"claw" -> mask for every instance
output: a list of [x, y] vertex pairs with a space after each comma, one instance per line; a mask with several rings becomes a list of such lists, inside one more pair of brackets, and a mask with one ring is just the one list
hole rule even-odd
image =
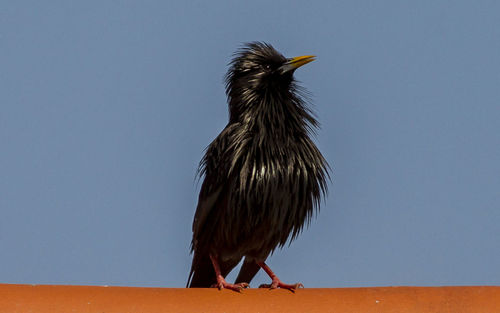
[[293, 292], [295, 292], [295, 290], [300, 288], [304, 288], [303, 284], [302, 283], [290, 284], [286, 284], [284, 283], [280, 280], [276, 278], [275, 280], [274, 278], [271, 284], [263, 284], [258, 287], [260, 288], [264, 288], [275, 289], [280, 288], [289, 290]]
[[263, 284], [258, 287], [260, 288], [264, 288], [275, 289], [280, 288], [289, 290], [294, 293], [296, 289], [300, 288], [304, 288], [303, 284], [302, 283], [290, 284], [286, 284], [282, 282], [263, 261], [258, 261], [257, 264], [269, 275], [272, 280], [272, 284]]
[[221, 272], [217, 260], [216, 256], [210, 254], [210, 258], [212, 262], [216, 275], [217, 283], [211, 286], [213, 288], [218, 288], [219, 290], [224, 289], [228, 289], [239, 292], [243, 289], [250, 287], [248, 283], [242, 283], [232, 284], [227, 282], [221, 274]]
[[233, 284], [226, 282], [224, 278], [220, 275], [218, 276], [217, 277], [217, 283], [212, 285], [211, 287], [214, 288], [218, 288], [219, 290], [223, 289], [227, 289], [239, 292], [244, 289], [249, 288], [249, 284], [247, 283], [241, 283]]

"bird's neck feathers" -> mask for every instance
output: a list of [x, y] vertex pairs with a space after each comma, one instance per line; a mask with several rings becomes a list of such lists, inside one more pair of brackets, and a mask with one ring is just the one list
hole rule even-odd
[[303, 95], [304, 91], [293, 82], [288, 86], [279, 86], [282, 88], [274, 88], [270, 91], [265, 89], [257, 92], [249, 89], [243, 89], [232, 90], [228, 93], [229, 113], [229, 124], [237, 123], [246, 129], [254, 133], [281, 137], [281, 135], [286, 136], [291, 133], [296, 135], [300, 134], [307, 135], [312, 132], [318, 127], [318, 123], [308, 107]]

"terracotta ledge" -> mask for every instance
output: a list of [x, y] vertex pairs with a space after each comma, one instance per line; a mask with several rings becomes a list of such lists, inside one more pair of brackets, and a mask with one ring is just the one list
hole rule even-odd
[[491, 286], [465, 287], [387, 287], [365, 288], [334, 288], [320, 289], [312, 288], [300, 289], [294, 294], [285, 290], [248, 289], [239, 294], [234, 291], [209, 289], [116, 287], [47, 285], [24, 285], [0, 284], [0, 313], [25, 313], [29, 312], [46, 313], [71, 312], [108, 313], [205, 312], [332, 312], [340, 313], [359, 312], [450, 312], [454, 313], [469, 312], [473, 313], [490, 312], [500, 312], [500, 287]]

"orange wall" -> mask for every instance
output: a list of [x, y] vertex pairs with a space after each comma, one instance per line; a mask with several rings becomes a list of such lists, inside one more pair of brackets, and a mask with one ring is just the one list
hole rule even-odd
[[334, 312], [338, 313], [357, 312], [398, 312], [439, 312], [452, 313], [469, 312], [473, 313], [492, 312], [500, 312], [500, 287], [394, 287], [362, 288], [300, 289], [294, 294], [285, 290], [247, 289], [240, 293], [226, 290], [206, 289], [154, 288], [123, 287], [20, 285], [0, 284], [0, 313], [25, 313], [29, 312], [46, 313], [73, 312], [104, 313], [208, 312]]

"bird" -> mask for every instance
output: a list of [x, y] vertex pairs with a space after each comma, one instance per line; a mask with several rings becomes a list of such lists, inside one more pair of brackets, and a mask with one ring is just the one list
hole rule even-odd
[[[326, 197], [331, 168], [311, 138], [320, 126], [310, 106], [309, 94], [294, 78], [294, 72], [298, 68], [317, 59], [312, 55], [286, 58], [271, 45], [264, 42], [250, 42], [242, 45], [234, 54], [225, 77], [225, 88], [229, 112], [228, 124], [208, 146], [199, 164], [198, 173], [203, 180], [192, 226], [193, 235], [191, 243], [192, 261], [187, 287], [214, 287], [239, 291], [249, 287], [249, 283], [259, 270], [263, 269], [271, 277], [271, 283], [259, 286], [273, 289], [281, 288], [293, 291], [304, 286], [300, 283], [288, 284], [281, 281], [265, 262], [267, 258], [276, 249], [295, 239], [319, 209], [321, 200]], [[225, 276], [244, 259], [235, 283], [226, 282]]]

